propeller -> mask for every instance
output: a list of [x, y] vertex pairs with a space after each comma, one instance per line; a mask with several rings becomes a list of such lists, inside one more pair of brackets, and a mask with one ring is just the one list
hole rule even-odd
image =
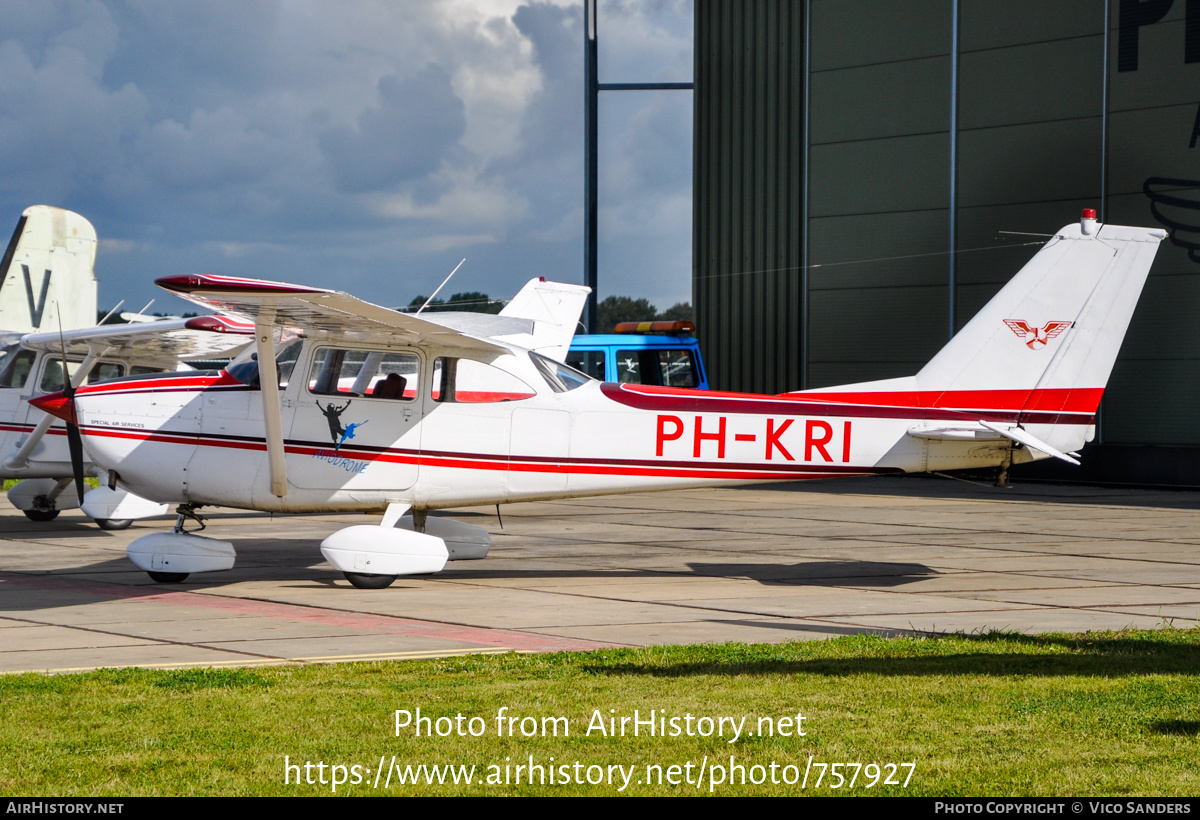
[[61, 362], [63, 378], [63, 393], [67, 400], [66, 427], [68, 446], [79, 503], [82, 505], [85, 493], [85, 481], [82, 440], [78, 426], [74, 400], [75, 394], [75, 387], [69, 374], [63, 333], [60, 318], [59, 323]]

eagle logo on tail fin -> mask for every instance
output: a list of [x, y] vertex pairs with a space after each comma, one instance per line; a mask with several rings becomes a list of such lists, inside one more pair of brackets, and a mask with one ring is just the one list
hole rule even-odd
[[1024, 320], [1015, 320], [1007, 319], [1003, 321], [1018, 337], [1027, 338], [1026, 345], [1033, 350], [1038, 350], [1046, 346], [1048, 341], [1057, 337], [1073, 325], [1073, 321], [1054, 320], [1041, 327], [1032, 326]]

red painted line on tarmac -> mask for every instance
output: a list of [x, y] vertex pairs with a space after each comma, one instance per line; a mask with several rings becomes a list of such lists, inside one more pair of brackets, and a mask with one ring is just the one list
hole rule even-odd
[[41, 575], [33, 576], [0, 571], [0, 585], [12, 585], [24, 588], [73, 592], [111, 599], [129, 599], [300, 622], [368, 630], [380, 633], [456, 641], [473, 645], [539, 652], [592, 650], [616, 645], [601, 642], [544, 635], [512, 630], [461, 625], [430, 621], [219, 596], [195, 592], [165, 591], [155, 588], [143, 588]]

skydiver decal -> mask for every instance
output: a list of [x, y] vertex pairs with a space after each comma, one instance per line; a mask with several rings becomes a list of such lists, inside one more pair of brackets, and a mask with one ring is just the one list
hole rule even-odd
[[335, 448], [335, 452], [338, 452], [343, 443], [348, 439], [354, 438], [356, 429], [368, 423], [369, 419], [363, 422], [357, 423], [352, 423], [347, 425], [341, 438], [337, 443]]
[[340, 415], [351, 405], [351, 400], [348, 400], [346, 404], [340, 408], [335, 407], [334, 402], [330, 402], [323, 408], [318, 400], [316, 404], [325, 416], [328, 423], [332, 441], [338, 449], [345, 437], [346, 429], [340, 423]]

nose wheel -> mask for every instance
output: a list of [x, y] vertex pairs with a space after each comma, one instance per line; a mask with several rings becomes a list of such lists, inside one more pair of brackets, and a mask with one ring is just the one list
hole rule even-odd
[[344, 576], [355, 588], [362, 589], [383, 589], [389, 587], [395, 580], [397, 576], [393, 575], [363, 574], [365, 573], [343, 572]]
[[122, 519], [98, 518], [94, 520], [98, 527], [107, 531], [114, 531], [123, 530], [129, 528], [132, 523], [132, 519]]
[[148, 576], [157, 583], [170, 584], [175, 584], [183, 582], [191, 573], [180, 573], [170, 572], [148, 571]]
[[48, 522], [54, 519], [58, 516], [60, 511], [56, 509], [30, 509], [23, 511], [26, 517], [32, 521], [41, 523]]

